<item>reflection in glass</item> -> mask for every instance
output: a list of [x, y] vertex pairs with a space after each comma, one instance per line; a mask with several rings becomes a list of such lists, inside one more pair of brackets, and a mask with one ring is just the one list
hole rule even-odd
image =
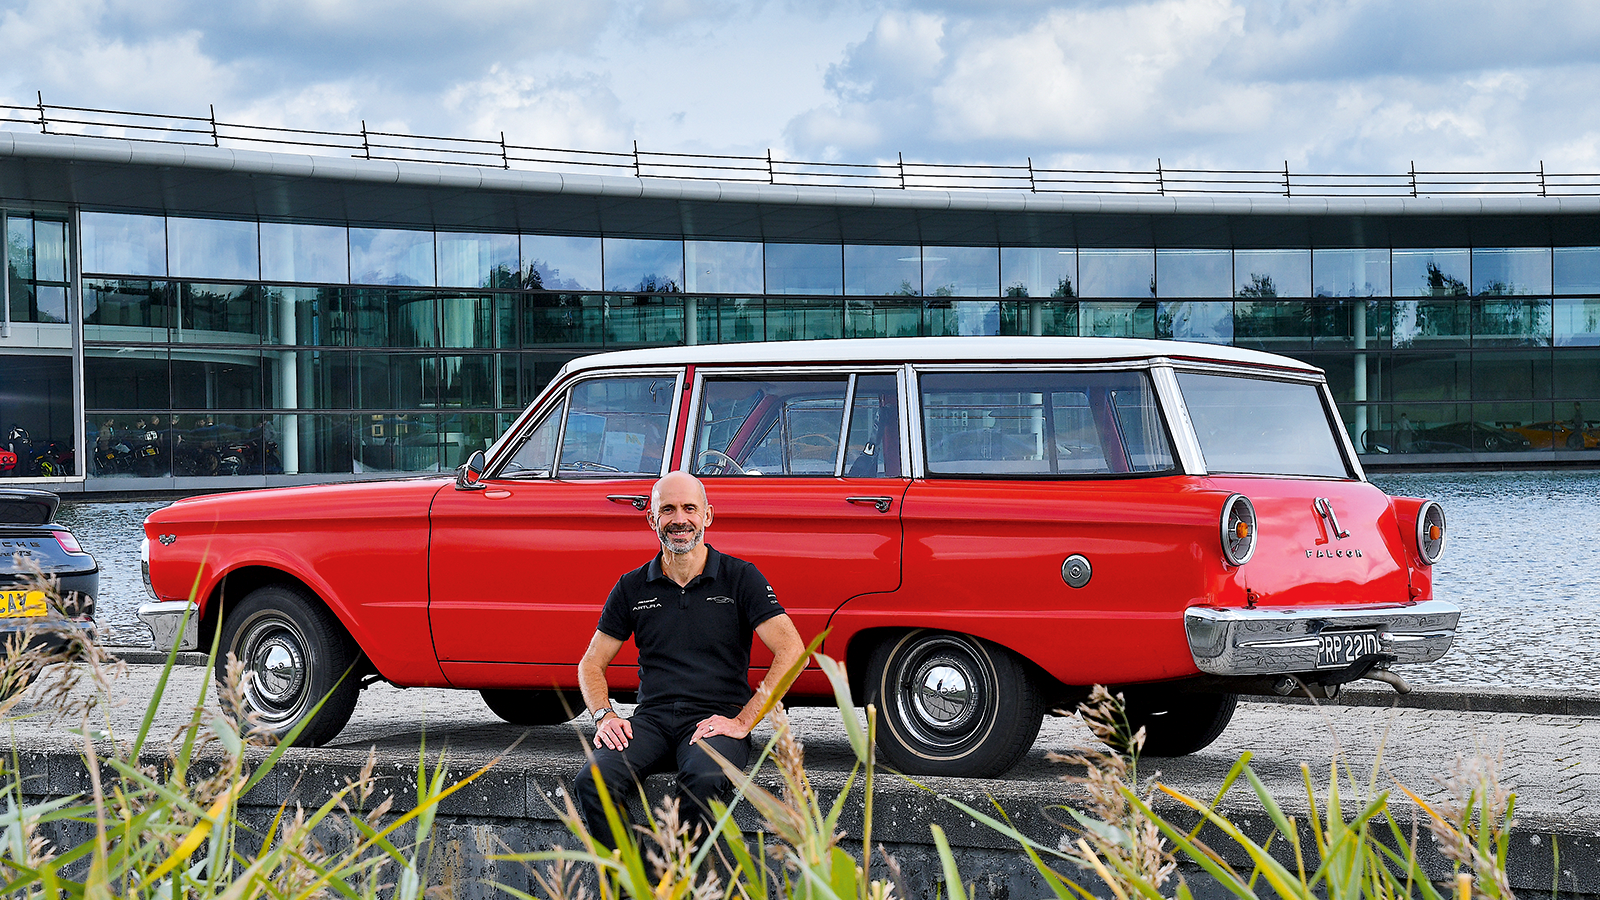
[[439, 471], [440, 437], [438, 416], [421, 414], [374, 414], [357, 417], [357, 456], [353, 469], [357, 472], [416, 472]]
[[167, 220], [168, 252], [168, 273], [174, 277], [218, 279], [257, 280], [260, 276], [258, 231], [256, 222], [169, 216]]
[[65, 286], [41, 285], [30, 285], [24, 297], [27, 302], [26, 308], [19, 310], [16, 305], [18, 297], [14, 292], [12, 321], [28, 321], [44, 324], [65, 324], [67, 320], [67, 295]]
[[1182, 301], [1159, 303], [1156, 315], [1156, 333], [1158, 337], [1181, 340], [1223, 344], [1231, 343], [1234, 336], [1233, 303], [1226, 301]]
[[291, 402], [280, 396], [278, 406], [305, 409], [349, 409], [354, 407], [352, 354], [346, 351], [307, 350], [295, 352], [295, 395]]
[[1600, 299], [1587, 297], [1583, 298], [1560, 298], [1554, 301], [1553, 319], [1554, 323], [1554, 343], [1559, 346], [1600, 346]]
[[665, 463], [665, 444], [669, 419], [677, 398], [672, 377], [667, 376], [607, 377], [585, 380], [572, 387], [559, 458], [558, 476], [659, 475]]
[[123, 275], [166, 276], [167, 268], [165, 221], [163, 217], [114, 213], [83, 212], [80, 217], [83, 249], [83, 268], [86, 273], [101, 273]]
[[8, 277], [13, 281], [13, 290], [16, 284], [30, 281], [34, 278], [35, 232], [35, 224], [32, 218], [12, 215], [7, 217], [6, 230]]
[[349, 344], [351, 328], [345, 289], [333, 287], [274, 287], [262, 287], [266, 315], [267, 342], [277, 344], [294, 344], [312, 346], [345, 346]]
[[697, 314], [696, 318], [697, 342], [703, 344], [750, 342], [765, 340], [765, 318], [764, 301], [760, 298], [700, 297], [697, 301]]
[[891, 373], [858, 376], [853, 397], [847, 443], [843, 461], [845, 477], [900, 477], [900, 454], [897, 377]]
[[86, 348], [84, 363], [85, 406], [89, 409], [128, 411], [166, 411], [171, 405], [168, 353], [167, 349]]
[[524, 234], [520, 237], [524, 285], [527, 289], [572, 292], [602, 289], [600, 238]]
[[473, 234], [442, 232], [436, 234], [438, 285], [451, 287], [484, 288], [517, 287], [520, 279], [519, 244], [518, 236], [513, 234]]
[[259, 317], [258, 289], [252, 285], [182, 283], [180, 294], [180, 327], [175, 337], [178, 341], [193, 342], [261, 344], [264, 329]]
[[414, 291], [358, 289], [351, 292], [351, 305], [354, 324], [354, 345], [370, 347], [435, 347], [439, 345], [436, 298], [432, 294]]
[[[924, 333], [922, 320], [924, 312], [920, 301], [859, 299], [845, 300], [844, 315], [844, 337], [908, 337], [926, 333], [944, 333], [937, 331]], [[953, 304], [945, 303], [946, 309]]]
[[768, 340], [805, 340], [838, 338], [842, 336], [843, 304], [838, 299], [824, 298], [788, 298], [784, 299], [769, 299], [766, 305]]
[[349, 235], [346, 228], [341, 226], [264, 222], [260, 224], [261, 260], [261, 276], [264, 280], [273, 281], [345, 284], [350, 281]]
[[1471, 250], [1471, 261], [1473, 281], [1473, 293], [1477, 295], [1542, 295], [1551, 293], [1552, 261], [1550, 248], [1480, 248]]
[[467, 457], [475, 450], [486, 450], [498, 434], [496, 416], [491, 413], [455, 413], [440, 416], [442, 467], [446, 472], [466, 462]]
[[1470, 252], [1465, 249], [1443, 250], [1405, 250], [1397, 249], [1392, 252], [1393, 295], [1399, 297], [1421, 297], [1462, 296], [1467, 294], [1470, 281]]
[[1430, 354], [1393, 354], [1389, 378], [1393, 399], [1400, 401], [1454, 401], [1470, 399], [1470, 355], [1464, 352], [1458, 353]]
[[[0, 355], [0, 394], [4, 394], [3, 424], [8, 437], [11, 428], [18, 427], [26, 433], [27, 447], [15, 444], [10, 447], [18, 457], [0, 476], [53, 478], [73, 474], [76, 464], [72, 451], [77, 446], [74, 408], [73, 361], [70, 356], [24, 355]], [[9, 545], [6, 553], [15, 552], [15, 545]]]
[[1156, 334], [1156, 304], [1150, 301], [1142, 302], [1135, 301], [1113, 302], [1079, 302], [1079, 322], [1080, 332], [1083, 336], [1155, 338]]
[[955, 247], [929, 246], [922, 249], [923, 294], [927, 296], [950, 297], [995, 297], [999, 295], [999, 270], [998, 249], [993, 247]]
[[496, 387], [494, 356], [490, 354], [473, 354], [458, 356], [443, 356], [440, 363], [440, 405], [447, 408], [456, 407], [491, 409], [500, 405]]
[[164, 341], [168, 339], [167, 329], [176, 323], [176, 306], [174, 293], [167, 282], [136, 280], [84, 280], [83, 285], [85, 336], [89, 340]]
[[605, 312], [602, 298], [594, 295], [560, 294], [530, 294], [523, 296], [523, 323], [522, 340], [524, 346], [561, 345], [598, 345], [603, 341]]
[[1311, 305], [1303, 301], [1243, 300], [1234, 303], [1234, 345], [1276, 352], [1311, 349], [1313, 326]]
[[763, 247], [757, 242], [705, 241], [684, 241], [684, 251], [686, 275], [686, 291], [728, 294], [759, 294], [763, 292]]
[[700, 476], [832, 476], [837, 471], [848, 381], [843, 376], [791, 377], [777, 380], [720, 377], [706, 381], [690, 471]]
[[1003, 333], [1001, 323], [1001, 303], [997, 300], [955, 300], [951, 301], [929, 301], [923, 311], [924, 334], [939, 336], [943, 335], [964, 336], [998, 335]]
[[1551, 301], [1544, 299], [1530, 299], [1491, 296], [1475, 298], [1471, 301], [1473, 344], [1477, 346], [1551, 346], [1552, 336]]
[[765, 246], [766, 289], [767, 294], [808, 294], [837, 295], [843, 293], [843, 266], [842, 247], [837, 244], [796, 244], [770, 243]]
[[1466, 346], [1471, 333], [1470, 305], [1467, 301], [1443, 297], [1430, 300], [1397, 300], [1393, 302], [1392, 340], [1394, 348], [1438, 348]]
[[1089, 298], [1136, 298], [1153, 297], [1156, 292], [1154, 251], [1149, 249], [1083, 249], [1078, 252], [1078, 263], [1081, 289], [1079, 296]]
[[1472, 357], [1471, 395], [1474, 400], [1514, 400], [1547, 399], [1551, 396], [1551, 353], [1539, 351], [1476, 352]]
[[456, 296], [446, 295], [439, 298], [442, 338], [441, 345], [445, 347], [480, 348], [485, 349], [494, 348], [496, 333], [494, 314], [496, 299], [492, 296]]
[[1161, 297], [1227, 297], [1233, 294], [1231, 252], [1226, 250], [1177, 249], [1157, 249], [1156, 254], [1156, 281], [1157, 295]]
[[356, 355], [356, 388], [355, 407], [363, 409], [411, 409], [437, 406], [437, 401], [433, 389], [438, 383], [437, 356], [413, 354], [361, 353]]
[[291, 451], [287, 445], [292, 433], [296, 446], [297, 465], [294, 470], [300, 473], [347, 473], [352, 471], [355, 452], [353, 441], [354, 428], [351, 415], [296, 415], [278, 417], [285, 442], [284, 452], [286, 462]]
[[[1552, 395], [1557, 398], [1600, 398], [1600, 350], [1578, 349], [1552, 355]], [[1591, 421], [1600, 419], [1600, 404], [1591, 403], [1588, 409], [1588, 417]], [[1600, 421], [1588, 427], [1600, 429]]]
[[1234, 250], [1235, 295], [1242, 298], [1264, 298], [1271, 297], [1294, 298], [1311, 296], [1311, 251], [1302, 249], [1264, 250]]
[[258, 352], [239, 350], [211, 353], [174, 349], [172, 363], [172, 395], [174, 408], [188, 410], [241, 409], [258, 409], [262, 407], [262, 362]]
[[34, 271], [32, 277], [38, 281], [63, 283], [67, 281], [65, 222], [45, 219], [33, 219], [34, 231]]
[[352, 228], [349, 232], [351, 281], [357, 284], [396, 285], [433, 285], [435, 281], [434, 234], [428, 231]]
[[1389, 300], [1351, 300], [1319, 302], [1312, 307], [1315, 346], [1319, 349], [1347, 348], [1360, 350], [1386, 348], [1390, 346], [1393, 318], [1392, 305]]
[[632, 292], [679, 292], [684, 284], [683, 270], [684, 262], [682, 241], [614, 238], [603, 238], [603, 254], [605, 281], [608, 290]]
[[1386, 249], [1317, 249], [1312, 252], [1312, 271], [1315, 297], [1385, 297], [1390, 295], [1390, 251]]
[[1045, 248], [1005, 247], [1000, 250], [1001, 281], [1004, 295], [1008, 297], [1048, 297], [1065, 298], [1075, 296], [1077, 277], [1077, 256], [1075, 250], [1068, 248]]
[[605, 303], [605, 332], [607, 345], [674, 345], [683, 343], [685, 306], [682, 296], [664, 296], [656, 294], [623, 296], [607, 295]]
[[1079, 334], [1079, 303], [1069, 300], [1035, 299], [1001, 300], [1001, 333], [1011, 335], [1036, 335], [1075, 336]]
[[1600, 247], [1556, 247], [1553, 252], [1553, 280], [1554, 292], [1558, 294], [1600, 294]]
[[843, 252], [845, 293], [852, 295], [891, 295], [916, 296], [921, 294], [921, 249], [912, 246], [846, 245]]

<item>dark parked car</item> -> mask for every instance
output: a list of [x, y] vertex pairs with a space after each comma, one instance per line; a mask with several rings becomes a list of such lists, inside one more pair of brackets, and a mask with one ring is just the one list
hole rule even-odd
[[[43, 490], [12, 488], [0, 490], [0, 640], [43, 624], [52, 614], [44, 592], [31, 588], [31, 570], [57, 578], [62, 600], [62, 610], [70, 627], [92, 633], [94, 607], [98, 588], [99, 568], [93, 557], [81, 547], [70, 529], [53, 521], [60, 501], [56, 494]], [[59, 633], [40, 640], [53, 648], [66, 639]]]
[[1411, 442], [1410, 452], [1463, 452], [1474, 451], [1495, 452], [1531, 450], [1532, 442], [1522, 434], [1484, 422], [1469, 421], [1417, 428]]

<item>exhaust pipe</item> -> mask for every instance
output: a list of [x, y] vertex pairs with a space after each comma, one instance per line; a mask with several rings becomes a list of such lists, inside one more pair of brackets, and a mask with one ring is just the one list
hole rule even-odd
[[1368, 671], [1363, 678], [1382, 682], [1391, 685], [1399, 695], [1403, 695], [1411, 693], [1413, 689], [1411, 685], [1398, 675], [1388, 670], [1374, 668]]

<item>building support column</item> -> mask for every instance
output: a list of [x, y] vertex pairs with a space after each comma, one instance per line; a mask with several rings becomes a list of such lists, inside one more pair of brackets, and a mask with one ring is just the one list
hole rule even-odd
[[[278, 368], [279, 382], [277, 394], [280, 408], [296, 408], [299, 402], [298, 355], [294, 349], [280, 351]], [[279, 442], [279, 452], [284, 474], [290, 475], [299, 473], [300, 446], [298, 416], [292, 413], [283, 416]], [[291, 295], [283, 295], [278, 305], [278, 329], [280, 339], [293, 346], [297, 335], [297, 304]], [[266, 451], [263, 446], [263, 460]]]
[[685, 345], [693, 346], [698, 344], [698, 298], [692, 295], [686, 295], [684, 305], [685, 339]]
[[1043, 318], [1043, 300], [1035, 298], [1029, 300], [1029, 335], [1042, 336]]

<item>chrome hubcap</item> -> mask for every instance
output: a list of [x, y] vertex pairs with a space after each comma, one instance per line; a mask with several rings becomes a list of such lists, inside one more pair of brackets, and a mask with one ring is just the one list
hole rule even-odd
[[244, 627], [235, 653], [246, 662], [247, 676], [244, 691], [250, 706], [270, 724], [293, 720], [307, 704], [309, 669], [305, 638], [291, 620], [274, 615], [265, 615]]
[[930, 635], [907, 647], [897, 682], [896, 717], [922, 744], [945, 751], [958, 747], [982, 731], [985, 722], [994, 716], [995, 688], [993, 677], [979, 650], [962, 637], [950, 635]]
[[960, 720], [971, 707], [973, 698], [966, 675], [952, 665], [938, 663], [924, 668], [915, 685], [912, 699], [920, 714], [931, 723], [946, 727]]

